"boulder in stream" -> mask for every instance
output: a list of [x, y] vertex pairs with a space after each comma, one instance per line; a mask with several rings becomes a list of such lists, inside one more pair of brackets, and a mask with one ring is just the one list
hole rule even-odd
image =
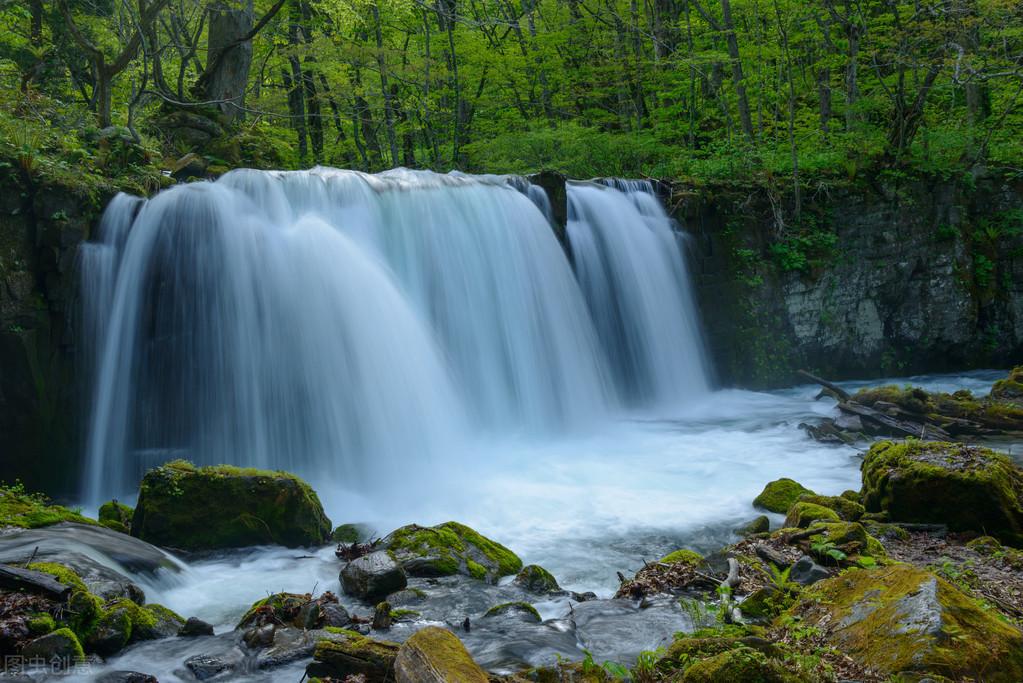
[[1002, 542], [1019, 547], [1023, 545], [1023, 471], [1004, 455], [985, 448], [956, 443], [908, 441], [903, 442], [881, 441], [871, 446], [862, 463], [862, 501], [870, 512], [886, 512], [893, 521], [944, 524], [952, 531], [971, 531], [996, 537]]
[[348, 562], [341, 570], [340, 579], [344, 592], [369, 602], [374, 602], [406, 587], [407, 581], [405, 571], [400, 564], [385, 551], [377, 551]]
[[332, 527], [316, 494], [308, 484], [292, 474], [223, 465], [199, 467], [181, 459], [148, 471], [143, 479], [131, 526], [132, 535], [158, 545], [189, 550], [198, 550], [276, 544], [291, 547], [321, 545], [329, 541]]
[[433, 527], [424, 527], [413, 524], [402, 527], [392, 532], [380, 543], [410, 576], [432, 577], [462, 574], [494, 584], [501, 577], [519, 572], [524, 565], [515, 553], [502, 545], [457, 522], [447, 522]]
[[367, 683], [382, 683], [394, 681], [394, 664], [400, 647], [397, 643], [369, 638], [353, 631], [343, 630], [331, 630], [343, 638], [320, 639], [315, 646], [312, 662], [306, 667], [307, 676], [317, 678], [328, 677], [342, 680], [351, 675], [362, 675]]
[[754, 507], [776, 513], [785, 514], [794, 503], [804, 494], [815, 495], [813, 491], [807, 489], [797, 482], [788, 478], [782, 478], [768, 483], [763, 490], [753, 501]]
[[418, 631], [400, 646], [394, 664], [395, 683], [444, 683], [456, 681], [460, 683], [487, 683], [488, 677], [485, 671], [475, 662], [459, 639], [452, 632], [442, 628], [431, 626]]

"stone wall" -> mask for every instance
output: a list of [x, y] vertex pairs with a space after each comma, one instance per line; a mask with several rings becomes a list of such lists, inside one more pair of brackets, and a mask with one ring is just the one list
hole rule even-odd
[[87, 237], [110, 193], [86, 193], [78, 188], [35, 184], [15, 169], [0, 173], [0, 464], [0, 481], [22, 480], [30, 490], [44, 489], [56, 495], [71, 493], [78, 477], [77, 450], [79, 435], [72, 327], [76, 245]]
[[[830, 187], [822, 186], [805, 198], [803, 229], [793, 226], [791, 198], [772, 196], [762, 187], [694, 188], [677, 185], [667, 187], [667, 199], [690, 238], [689, 250], [709, 348], [722, 384], [758, 388], [793, 384], [795, 369], [804, 368], [834, 379], [862, 378], [1007, 366], [1023, 361], [1023, 179], [982, 176], [907, 179], [896, 175]], [[810, 262], [802, 269], [793, 269], [793, 235], [808, 236]]]

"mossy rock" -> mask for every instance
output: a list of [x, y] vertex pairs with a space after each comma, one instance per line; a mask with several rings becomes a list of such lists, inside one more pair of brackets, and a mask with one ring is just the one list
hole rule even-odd
[[472, 658], [457, 636], [450, 631], [434, 626], [430, 626], [416, 632], [401, 646], [394, 663], [395, 680], [413, 683], [445, 683], [449, 682], [468, 683], [488, 683], [488, 675]]
[[741, 537], [749, 537], [758, 534], [766, 533], [770, 531], [770, 519], [765, 515], [761, 515], [734, 529], [734, 533]]
[[367, 683], [394, 682], [394, 664], [400, 645], [394, 642], [372, 639], [350, 630], [327, 628], [330, 633], [344, 636], [337, 639], [322, 639], [317, 642], [313, 655], [314, 661], [307, 666], [306, 673], [310, 678], [327, 677], [342, 680], [349, 676], [363, 675]]
[[1016, 366], [1010, 372], [1007, 378], [996, 381], [992, 387], [990, 394], [991, 398], [1001, 401], [1007, 401], [1016, 402], [1023, 401], [1023, 366]]
[[877, 403], [891, 403], [904, 411], [926, 417], [932, 423], [941, 424], [943, 418], [965, 419], [989, 428], [1017, 431], [1023, 429], [1023, 406], [1011, 396], [1019, 379], [1013, 380], [1012, 376], [1001, 385], [996, 384], [988, 398], [978, 400], [968, 391], [959, 391], [951, 394], [938, 392], [930, 393], [918, 387], [900, 387], [892, 385], [859, 390], [852, 400], [877, 409]]
[[538, 565], [528, 565], [521, 570], [516, 576], [514, 583], [528, 591], [541, 594], [558, 593], [561, 589], [554, 576], [544, 568]]
[[665, 564], [684, 564], [688, 566], [695, 567], [703, 563], [704, 559], [700, 554], [694, 551], [686, 549], [679, 549], [661, 558], [659, 562]]
[[1005, 456], [988, 449], [963, 444], [909, 440], [901, 443], [884, 441], [873, 444], [862, 463], [863, 501], [869, 511], [885, 511], [896, 521], [946, 524], [952, 531], [973, 531], [993, 536], [1010, 545], [1023, 546], [1023, 472]]
[[784, 523], [784, 527], [789, 528], [807, 528], [812, 524], [820, 522], [842, 521], [837, 512], [829, 508], [819, 505], [807, 502], [796, 502], [789, 510]]
[[802, 679], [786, 670], [779, 661], [767, 657], [764, 653], [749, 647], [741, 646], [696, 662], [686, 669], [681, 679], [681, 683], [721, 683], [725, 681], [741, 681], [745, 683], [800, 683]]
[[84, 655], [83, 648], [76, 634], [70, 629], [65, 627], [53, 631], [28, 642], [21, 651], [21, 657], [28, 659], [38, 659], [49, 663], [55, 659], [70, 664], [74, 664], [76, 660], [80, 662]]
[[191, 550], [239, 547], [271, 543], [291, 547], [319, 545], [328, 542], [332, 527], [315, 492], [303, 481], [291, 474], [228, 466], [198, 467], [181, 459], [149, 471], [143, 479], [131, 526], [131, 534], [155, 545]]
[[395, 530], [384, 539], [381, 545], [411, 576], [426, 577], [446, 576], [460, 573], [494, 584], [500, 577], [516, 573], [522, 569], [522, 562], [512, 551], [500, 544], [485, 537], [469, 527], [455, 522], [447, 522], [433, 527], [424, 527], [413, 524]]
[[821, 533], [811, 537], [811, 541], [826, 539], [849, 554], [869, 555], [877, 559], [884, 559], [887, 555], [882, 544], [875, 538], [868, 534], [864, 526], [856, 522], [832, 522], [828, 523], [815, 524], [813, 528], [819, 528]]
[[337, 526], [331, 534], [331, 541], [338, 543], [354, 544], [368, 541], [370, 533], [369, 529], [363, 524], [358, 524], [348, 523]]
[[816, 495], [813, 491], [807, 489], [793, 479], [781, 478], [767, 484], [764, 489], [753, 501], [754, 507], [781, 514], [785, 514], [796, 501], [803, 495]]
[[833, 510], [839, 515], [842, 520], [853, 522], [859, 520], [861, 516], [865, 513], [865, 507], [858, 502], [850, 500], [843, 496], [802, 495], [799, 499], [800, 502], [807, 502], [822, 506]]
[[118, 502], [117, 500], [111, 500], [100, 506], [98, 513], [98, 519], [101, 524], [117, 531], [124, 533], [128, 533], [134, 512], [133, 508]]
[[55, 620], [49, 613], [39, 613], [30, 616], [27, 622], [27, 626], [30, 633], [34, 635], [42, 635], [54, 631], [57, 627]]
[[62, 522], [74, 522], [82, 524], [96, 525], [97, 521], [84, 516], [77, 511], [52, 503], [44, 495], [28, 493], [19, 485], [0, 486], [0, 528], [7, 527], [36, 528], [48, 526]]
[[814, 585], [790, 611], [791, 615], [801, 619], [803, 624], [821, 628], [832, 645], [861, 665], [885, 676], [913, 675], [927, 673], [958, 680], [982, 680], [986, 683], [1016, 683], [1023, 679], [1023, 635], [954, 586], [931, 573], [908, 565], [897, 564], [882, 568], [850, 570]]
[[311, 595], [282, 592], [270, 595], [253, 603], [239, 621], [236, 630], [240, 630], [254, 625], [261, 626], [269, 623], [276, 624], [288, 624], [300, 627], [296, 622], [302, 607], [311, 602]]
[[485, 618], [498, 616], [510, 613], [516, 613], [523, 617], [526, 621], [539, 622], [542, 620], [538, 611], [531, 604], [521, 601], [517, 601], [499, 604], [492, 607], [484, 614]]

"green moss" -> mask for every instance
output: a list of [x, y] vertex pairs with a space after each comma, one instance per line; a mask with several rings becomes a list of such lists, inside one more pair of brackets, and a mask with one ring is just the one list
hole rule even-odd
[[59, 505], [52, 504], [44, 495], [27, 493], [19, 483], [11, 486], [0, 486], [0, 528], [7, 526], [26, 528], [35, 528], [48, 526], [62, 522], [74, 522], [83, 524], [96, 525], [96, 521], [83, 516], [78, 512]]
[[104, 615], [103, 602], [101, 598], [84, 590], [74, 590], [68, 598], [66, 613], [61, 617], [81, 639], [85, 639], [94, 629]]
[[753, 501], [753, 506], [769, 511], [784, 514], [804, 494], [814, 495], [814, 492], [807, 489], [792, 479], [783, 478], [768, 483], [762, 492]]
[[56, 622], [50, 614], [44, 613], [30, 615], [27, 626], [30, 632], [34, 635], [39, 635], [51, 632], [56, 629]]
[[886, 512], [897, 521], [947, 524], [952, 531], [974, 531], [987, 534], [1013, 545], [1023, 544], [1023, 472], [1005, 456], [988, 449], [960, 444], [908, 440], [901, 443], [884, 441], [873, 444], [862, 464], [863, 500], [868, 510]]
[[500, 577], [518, 572], [522, 567], [522, 561], [509, 549], [483, 536], [467, 526], [454, 522], [448, 522], [434, 527], [423, 527], [413, 524], [395, 530], [386, 538], [386, 546], [390, 555], [405, 566], [408, 572], [422, 576], [441, 576], [462, 573], [478, 579], [494, 582]]
[[841, 521], [839, 515], [833, 509], [807, 502], [796, 502], [789, 510], [784, 523], [784, 527], [799, 528], [806, 528], [816, 522]]
[[990, 683], [1008, 683], [1023, 680], [1023, 634], [983, 609], [971, 598], [939, 577], [908, 565], [895, 564], [884, 568], [865, 570], [849, 570], [838, 576], [818, 583], [803, 593], [803, 598], [790, 612], [802, 619], [803, 624], [825, 628], [832, 643], [859, 663], [885, 676], [893, 676], [905, 672], [926, 672], [958, 680], [983, 680]]
[[528, 565], [519, 572], [515, 579], [516, 584], [528, 590], [538, 593], [550, 593], [559, 591], [560, 587], [555, 578], [552, 574], [542, 567], [538, 565]]
[[745, 683], [799, 683], [801, 678], [789, 672], [778, 662], [767, 658], [762, 652], [743, 646], [723, 652], [712, 657], [698, 661], [688, 668], [680, 680], [684, 683], [721, 683], [725, 681], [741, 681]]
[[297, 617], [300, 609], [311, 600], [311, 596], [303, 594], [285, 593], [276, 593], [253, 603], [240, 620], [236, 628], [243, 628], [257, 621], [281, 624], [290, 623]]
[[130, 533], [129, 527], [122, 523], [112, 520], [100, 521], [100, 525], [119, 533], [128, 534]]
[[72, 655], [72, 659], [82, 660], [85, 656], [80, 640], [73, 631], [65, 627], [53, 630], [50, 636], [59, 636], [65, 640], [70, 648]]
[[320, 639], [316, 644], [313, 655], [315, 661], [317, 675], [328, 676], [343, 680], [347, 675], [365, 674], [369, 680], [393, 680], [393, 663], [400, 646], [394, 642], [372, 639], [350, 630], [329, 628], [330, 633], [344, 636], [343, 639]]
[[395, 609], [390, 611], [390, 617], [394, 620], [409, 619], [421, 616], [421, 612], [415, 610], [403, 609]]
[[857, 554], [870, 555], [878, 560], [887, 556], [882, 544], [875, 538], [869, 535], [861, 524], [854, 522], [833, 522], [814, 525], [821, 533], [811, 537], [811, 541], [824, 540], [829, 541], [840, 548], [849, 555]]
[[486, 568], [470, 559], [471, 560], [467, 560], [467, 567], [469, 575], [478, 580], [485, 580], [487, 573]]
[[753, 592], [738, 605], [745, 617], [760, 619], [776, 616], [789, 607], [795, 601], [791, 592], [778, 589], [768, 585]]
[[132, 534], [154, 544], [186, 549], [206, 549], [274, 543], [291, 547], [323, 544], [330, 538], [331, 528], [316, 494], [305, 482], [291, 474], [224, 465], [201, 467], [179, 460], [148, 471], [141, 484], [139, 500], [132, 521]]
[[131, 520], [134, 512], [133, 508], [118, 502], [117, 500], [111, 500], [100, 506], [98, 513], [98, 519], [100, 523], [116, 530], [121, 530], [116, 525], [126, 528], [130, 526]]
[[909, 413], [926, 416], [934, 423], [941, 424], [944, 417], [970, 420], [986, 427], [1008, 430], [1023, 430], [1023, 404], [1018, 403], [1020, 396], [1013, 393], [1015, 380], [1011, 377], [1000, 386], [997, 382], [989, 399], [976, 399], [968, 390], [952, 393], [930, 393], [918, 387], [900, 387], [892, 385], [861, 390], [853, 396], [853, 400], [867, 406], [876, 407], [878, 402], [890, 403]]
[[995, 399], [1003, 401], [1020, 401], [1023, 397], [1023, 366], [1016, 366], [1010, 372], [1007, 378], [995, 382], [991, 389], [990, 396]]
[[673, 564], [680, 563], [695, 567], [703, 562], [703, 558], [700, 554], [688, 549], [679, 549], [661, 558], [658, 562], [666, 564]]
[[352, 544], [362, 542], [364, 534], [361, 529], [361, 525], [353, 524], [343, 524], [335, 528], [331, 535], [332, 542]]
[[[434, 626], [430, 626], [418, 631], [410, 637], [402, 647], [402, 654], [396, 667], [400, 670], [403, 664], [412, 662], [410, 669], [427, 669], [431, 680], [465, 683], [487, 683], [489, 677], [472, 658], [457, 636], [448, 630]], [[396, 677], [400, 680], [406, 677], [400, 674]]]
[[28, 569], [52, 575], [58, 581], [63, 584], [82, 591], [87, 591], [86, 585], [76, 572], [66, 566], [50, 562], [38, 562], [27, 565]]
[[843, 496], [826, 496], [803, 494], [798, 501], [811, 503], [825, 507], [834, 510], [844, 521], [857, 521], [865, 513], [865, 507], [858, 502], [850, 500]]
[[541, 622], [541, 617], [538, 611], [530, 603], [519, 601], [513, 601], [496, 605], [487, 610], [483, 617], [491, 617], [499, 615], [509, 611], [516, 611], [528, 615], [537, 622]]

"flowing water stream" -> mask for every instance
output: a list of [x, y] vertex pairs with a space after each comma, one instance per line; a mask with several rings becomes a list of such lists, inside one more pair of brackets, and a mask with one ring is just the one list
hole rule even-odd
[[[767, 393], [713, 389], [685, 267], [684, 241], [645, 182], [570, 183], [567, 246], [556, 239], [545, 194], [519, 179], [397, 170], [377, 175], [318, 168], [308, 172], [233, 171], [216, 182], [177, 186], [147, 201], [120, 196], [108, 207], [97, 241], [82, 247], [82, 364], [91, 388], [83, 498], [91, 506], [114, 495], [128, 501], [144, 469], [174, 457], [294, 471], [312, 482], [334, 523], [365, 522], [381, 536], [403, 523], [465, 522], [553, 572], [563, 587], [610, 597], [623, 574], [680, 546], [711, 552], [732, 539], [731, 528], [756, 514], [749, 503], [767, 481], [787, 475], [824, 494], [859, 486], [858, 449], [816, 444], [796, 426], [835, 409], [809, 386]], [[182, 573], [143, 580], [149, 600], [229, 629], [252, 602], [272, 591], [338, 591], [338, 563], [329, 547], [313, 553], [259, 547], [192, 561]], [[574, 615], [571, 632], [558, 626], [569, 612], [565, 600], [538, 605], [550, 623], [547, 635], [466, 640], [476, 657], [495, 669], [531, 659], [521, 653], [578, 655], [585, 646], [599, 656], [633, 657], [690, 625], [675, 604], [636, 624], [605, 601]], [[145, 670], [173, 681], [184, 657], [201, 645], [174, 642], [137, 645], [109, 666]], [[501, 600], [510, 587], [439, 589], [468, 614]], [[987, 390], [997, 373], [912, 379], [927, 388]], [[265, 680], [297, 680], [301, 669], [287, 670]]]

